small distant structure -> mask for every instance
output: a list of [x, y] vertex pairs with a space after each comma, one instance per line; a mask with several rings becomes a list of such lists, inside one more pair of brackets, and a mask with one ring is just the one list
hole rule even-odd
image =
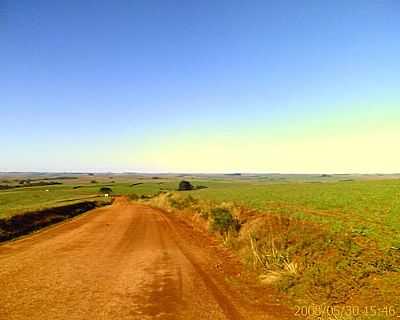
[[49, 189], [44, 190], [47, 192], [49, 192]]
[[107, 193], [103, 195], [107, 198], [109, 197], [109, 194], [108, 195]]

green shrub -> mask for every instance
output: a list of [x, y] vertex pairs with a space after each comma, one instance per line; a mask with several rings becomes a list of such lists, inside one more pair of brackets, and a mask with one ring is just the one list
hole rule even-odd
[[220, 232], [222, 234], [227, 232], [230, 230], [238, 231], [240, 226], [238, 220], [235, 218], [233, 216], [229, 210], [224, 208], [213, 208], [211, 211], [211, 226], [212, 230]]
[[194, 189], [193, 185], [190, 182], [183, 180], [179, 183], [178, 190], [181, 191], [187, 191], [192, 190]]
[[99, 192], [104, 194], [108, 194], [112, 193], [112, 189], [108, 187], [101, 187], [99, 190]]

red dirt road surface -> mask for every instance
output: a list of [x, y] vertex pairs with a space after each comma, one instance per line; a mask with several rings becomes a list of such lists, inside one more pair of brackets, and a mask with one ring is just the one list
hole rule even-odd
[[290, 319], [293, 313], [278, 303], [276, 294], [270, 289], [263, 289], [241, 276], [241, 266], [230, 254], [204, 233], [196, 230], [175, 217], [144, 205], [131, 203], [119, 198], [112, 206], [94, 210], [77, 218], [15, 241], [0, 245], [0, 319], [144, 319]]

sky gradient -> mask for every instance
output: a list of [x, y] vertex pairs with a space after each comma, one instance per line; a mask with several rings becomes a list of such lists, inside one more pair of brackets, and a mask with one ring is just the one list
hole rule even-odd
[[376, 173], [400, 173], [400, 3], [396, 1], [166, 1], [12, 1], [0, 0], [0, 132], [2, 139], [0, 155], [0, 171], [109, 171], [188, 172]]

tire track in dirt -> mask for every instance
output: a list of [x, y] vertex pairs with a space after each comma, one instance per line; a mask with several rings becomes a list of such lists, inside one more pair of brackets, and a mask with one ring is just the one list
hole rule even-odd
[[0, 319], [141, 319], [214, 319], [285, 319], [274, 312], [268, 313], [262, 308], [253, 311], [246, 300], [236, 292], [241, 288], [232, 288], [225, 280], [225, 275], [217, 272], [213, 272], [209, 265], [215, 255], [195, 232], [189, 233], [163, 212], [141, 204], [135, 204], [121, 198], [110, 207], [97, 209], [90, 213], [28, 237], [0, 245]]
[[176, 245], [180, 250], [193, 267], [198, 275], [199, 275], [208, 289], [215, 299], [219, 306], [222, 310], [228, 319], [237, 320], [245, 320], [236, 308], [231, 302], [229, 298], [223, 294], [216, 284], [212, 279], [202, 268], [196, 261], [195, 257], [187, 250], [185, 249], [183, 245], [179, 243], [177, 233], [172, 224], [163, 214], [163, 219], [168, 227], [169, 231], [174, 237], [174, 241]]

